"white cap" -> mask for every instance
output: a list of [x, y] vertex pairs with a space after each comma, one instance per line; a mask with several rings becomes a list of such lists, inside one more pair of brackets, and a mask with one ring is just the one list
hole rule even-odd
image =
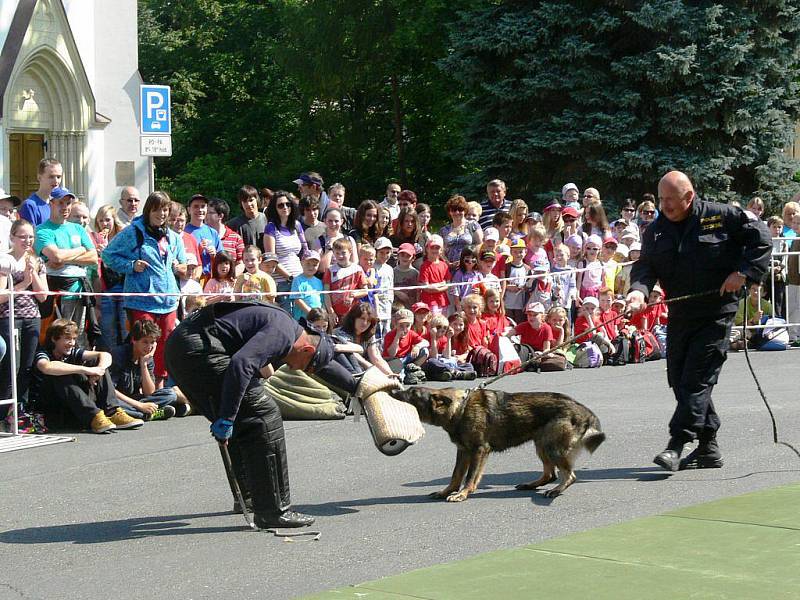
[[629, 250], [630, 252], [637, 251], [641, 251], [642, 247], [640, 242], [636, 241], [638, 242], [634, 242], [630, 245]]
[[592, 305], [595, 307], [599, 307], [599, 299], [593, 296], [588, 296], [584, 298], [583, 297], [582, 303], [585, 304]]
[[484, 240], [487, 241], [492, 240], [499, 241], [499, 230], [494, 227], [487, 227], [484, 231]]
[[575, 183], [569, 183], [565, 184], [562, 188], [561, 192], [562, 194], [562, 199], [566, 192], [570, 190], [574, 190], [579, 192], [579, 189]]
[[374, 247], [376, 251], [387, 248], [393, 249], [393, 245], [389, 239], [385, 237], [380, 237], [374, 242]]
[[436, 234], [431, 235], [426, 244], [428, 247], [433, 246], [443, 247], [444, 243], [442, 237]]

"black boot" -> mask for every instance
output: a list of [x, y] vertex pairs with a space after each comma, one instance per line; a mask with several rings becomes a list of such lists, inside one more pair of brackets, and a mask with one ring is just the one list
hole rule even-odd
[[298, 528], [311, 525], [316, 521], [313, 517], [296, 512], [288, 510], [282, 513], [276, 514], [271, 514], [255, 513], [254, 523], [258, 529]]
[[685, 444], [685, 439], [672, 437], [669, 441], [666, 449], [655, 456], [653, 462], [667, 471], [678, 471], [680, 464], [680, 455]]
[[721, 468], [724, 464], [719, 447], [715, 438], [701, 439], [696, 449], [680, 461], [679, 470], [715, 468]]

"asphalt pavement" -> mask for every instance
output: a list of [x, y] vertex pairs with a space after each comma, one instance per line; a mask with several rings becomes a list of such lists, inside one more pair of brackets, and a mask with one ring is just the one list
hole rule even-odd
[[[650, 462], [667, 441], [666, 427], [674, 402], [665, 381], [664, 362], [545, 374], [521, 374], [504, 379], [495, 386], [506, 391], [551, 390], [568, 393], [597, 412], [609, 440], [578, 464], [578, 481], [561, 497], [549, 500], [538, 493], [516, 491], [513, 486], [540, 469], [532, 445], [491, 456], [481, 488], [466, 503], [454, 504], [430, 500], [427, 495], [449, 481], [456, 450], [442, 431], [426, 425], [426, 437], [397, 457], [385, 457], [375, 449], [364, 421], [286, 422], [294, 508], [318, 517], [313, 529], [322, 535], [291, 540], [245, 529], [242, 516], [230, 513], [231, 501], [218, 451], [201, 416], [147, 424], [142, 429], [105, 435], [77, 434], [77, 442], [0, 454], [0, 557], [0, 599], [113, 598], [124, 599], [293, 598], [470, 557], [486, 552], [517, 547], [800, 480], [800, 460], [786, 447], [773, 445], [771, 423], [741, 353], [730, 355], [713, 398], [724, 423], [718, 438], [727, 463], [723, 469], [668, 474]], [[782, 439], [800, 447], [800, 395], [797, 391], [799, 351], [749, 354], [775, 414]]]

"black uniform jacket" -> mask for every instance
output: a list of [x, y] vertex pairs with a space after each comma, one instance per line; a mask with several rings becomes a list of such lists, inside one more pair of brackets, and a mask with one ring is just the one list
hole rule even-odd
[[[633, 264], [631, 275], [631, 289], [643, 292], [646, 298], [658, 280], [669, 298], [718, 289], [732, 272], [740, 271], [750, 281], [761, 282], [767, 273], [772, 246], [769, 231], [764, 223], [751, 217], [738, 207], [704, 201], [695, 197], [687, 220], [678, 224], [671, 222], [662, 213], [643, 233], [641, 258]], [[727, 293], [721, 296], [716, 293], [690, 300], [678, 302], [670, 306], [670, 321], [714, 317], [735, 313], [737, 309], [737, 294]]]

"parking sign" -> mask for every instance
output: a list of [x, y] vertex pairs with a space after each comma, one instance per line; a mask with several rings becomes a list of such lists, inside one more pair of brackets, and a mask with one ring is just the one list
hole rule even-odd
[[140, 85], [140, 110], [141, 120], [140, 131], [142, 135], [171, 135], [171, 127], [170, 87], [161, 85]]

